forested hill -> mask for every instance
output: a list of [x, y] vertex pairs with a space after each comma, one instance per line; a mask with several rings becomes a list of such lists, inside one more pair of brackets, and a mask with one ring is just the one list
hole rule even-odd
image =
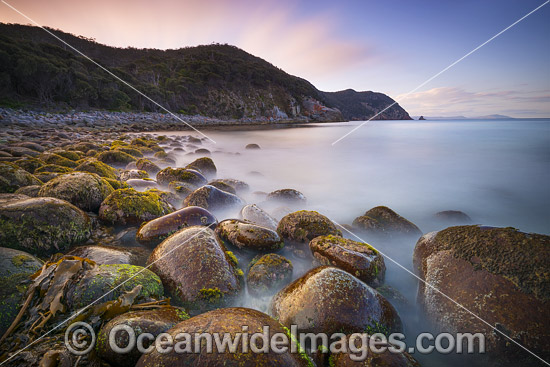
[[[377, 98], [347, 99], [343, 92], [329, 93], [321, 92], [306, 80], [288, 74], [273, 65], [234, 46], [216, 44], [170, 50], [119, 48], [106, 46], [89, 39], [50, 29], [55, 34], [133, 86], [172, 111], [187, 114], [197, 114], [221, 118], [257, 118], [264, 117], [287, 118], [306, 118], [310, 120], [334, 120], [368, 118], [385, 107], [384, 103], [393, 100], [383, 94], [373, 93]], [[0, 105], [18, 107], [68, 108], [87, 109], [92, 108], [116, 110], [159, 111], [158, 107], [84, 58], [38, 27], [0, 23]], [[400, 106], [396, 105], [381, 116], [400, 119], [411, 119]]]

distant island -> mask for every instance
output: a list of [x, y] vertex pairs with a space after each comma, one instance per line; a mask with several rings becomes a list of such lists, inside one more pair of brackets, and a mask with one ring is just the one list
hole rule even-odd
[[497, 114], [489, 114], [491, 115], [476, 116], [470, 117], [462, 116], [422, 116], [416, 117], [417, 116], [412, 117], [419, 120], [469, 120], [473, 119], [480, 120], [509, 120], [514, 118], [509, 116]]
[[[190, 116], [203, 116], [220, 119], [271, 121], [289, 120], [304, 121], [336, 121], [377, 119], [384, 120], [411, 120], [409, 114], [397, 103], [376, 117], [375, 115], [396, 101], [386, 95], [370, 91], [358, 92], [350, 89], [338, 92], [322, 92], [305, 79], [290, 75], [269, 63], [234, 46], [215, 44], [166, 50], [109, 47], [86, 37], [72, 35], [58, 30], [48, 29], [59, 37], [174, 113]], [[101, 110], [129, 112], [164, 112], [161, 108], [137, 93], [38, 27], [0, 23], [0, 107], [50, 111], [78, 111]]]

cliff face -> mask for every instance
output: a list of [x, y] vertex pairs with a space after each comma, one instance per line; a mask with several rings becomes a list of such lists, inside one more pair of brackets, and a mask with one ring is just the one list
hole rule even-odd
[[[384, 94], [370, 91], [360, 92], [350, 89], [337, 92], [323, 92], [328, 103], [341, 111], [344, 118], [348, 120], [367, 120], [369, 119], [395, 102], [392, 98]], [[412, 120], [408, 113], [398, 104], [395, 104], [374, 118], [376, 120]]]
[[[56, 30], [50, 30], [58, 36], [154, 100], [174, 112], [192, 115], [196, 114], [225, 119], [292, 119], [308, 121], [340, 121], [361, 115], [342, 111], [350, 111], [348, 97], [319, 91], [309, 81], [288, 74], [273, 65], [234, 46], [216, 44], [170, 50], [119, 48], [106, 46], [84, 37], [79, 37]], [[29, 26], [0, 24], [0, 105], [11, 107], [61, 107], [87, 109], [92, 108], [127, 111], [162, 111], [159, 107], [117, 80], [39, 28]], [[376, 98], [391, 98], [374, 92], [375, 98], [364, 98], [366, 111], [375, 111], [378, 105]], [[395, 118], [390, 113], [382, 117]]]

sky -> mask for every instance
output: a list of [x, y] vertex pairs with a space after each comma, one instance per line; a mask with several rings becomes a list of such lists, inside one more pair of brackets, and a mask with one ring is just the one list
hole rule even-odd
[[[92, 38], [110, 46], [166, 49], [214, 43], [229, 43], [266, 60], [289, 73], [310, 80], [319, 90], [334, 91], [351, 88], [360, 91], [370, 90], [388, 94], [412, 115], [439, 116], [478, 116], [490, 114], [500, 114], [516, 117], [550, 117], [550, 4], [546, 5], [436, 78], [411, 93], [418, 86], [546, 1], [542, 0], [468, 0], [455, 1], [409, 0], [376, 1], [372, 0], [271, 0], [267, 1], [251, 0], [97, 0], [93, 1], [71, 0], [4, 0], [41, 25]], [[28, 24], [31, 22], [0, 2], [0, 22]]]

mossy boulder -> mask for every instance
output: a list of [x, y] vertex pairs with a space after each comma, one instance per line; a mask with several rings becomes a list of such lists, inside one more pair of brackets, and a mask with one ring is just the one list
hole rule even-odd
[[104, 221], [109, 223], [122, 225], [131, 224], [140, 224], [170, 213], [174, 210], [172, 206], [167, 203], [157, 194], [153, 192], [139, 192], [132, 188], [116, 190], [105, 199], [102, 203], [99, 210], [99, 218]]
[[284, 240], [301, 243], [308, 242], [318, 236], [329, 235], [342, 236], [341, 232], [331, 220], [315, 211], [308, 211], [302, 210], [288, 214], [281, 219], [276, 230]]
[[111, 150], [116, 151], [120, 151], [130, 155], [134, 157], [135, 158], [141, 158], [143, 157], [143, 153], [139, 150], [131, 147], [129, 146], [119, 146], [114, 149]]
[[130, 179], [144, 179], [149, 178], [149, 174], [146, 171], [142, 170], [135, 169], [131, 169], [129, 170], [125, 170], [120, 173], [120, 178], [122, 181], [126, 181]]
[[355, 241], [332, 235], [317, 237], [310, 241], [309, 246], [312, 253], [317, 262], [322, 265], [331, 265], [346, 271], [373, 287], [383, 284], [386, 269], [384, 259], [378, 251], [368, 244]]
[[0, 247], [0, 335], [3, 335], [9, 327], [17, 315], [28, 285], [29, 277], [42, 267], [42, 262], [33, 256], [25, 252], [8, 248]]
[[37, 168], [34, 172], [35, 174], [46, 173], [68, 173], [73, 171], [73, 169], [71, 168], [66, 167], [52, 164], [47, 164]]
[[354, 227], [363, 231], [379, 235], [393, 235], [391, 234], [418, 236], [422, 235], [422, 233], [418, 227], [389, 208], [384, 206], [379, 206], [369, 210], [362, 216], [355, 218], [352, 224]]
[[216, 180], [218, 181], [213, 181], [208, 183], [208, 184], [217, 188], [223, 191], [228, 192], [232, 194], [236, 194], [236, 189], [232, 186], [222, 181]]
[[275, 251], [284, 247], [284, 243], [276, 231], [250, 223], [234, 219], [229, 219], [223, 221], [218, 224], [215, 230], [218, 236], [223, 240], [240, 249], [244, 249], [258, 251]]
[[45, 162], [37, 158], [28, 157], [24, 157], [13, 162], [14, 164], [30, 173], [34, 173], [36, 169], [37, 169], [47, 164]]
[[70, 147], [71, 149], [85, 153], [86, 153], [91, 150], [95, 150], [97, 151], [101, 150], [100, 146], [96, 144], [89, 142], [80, 142], [75, 144]]
[[168, 186], [169, 189], [176, 194], [182, 199], [186, 198], [187, 196], [193, 192], [196, 188], [195, 186], [191, 184], [186, 182], [172, 181]]
[[59, 155], [58, 154], [46, 152], [41, 155], [40, 154], [40, 159], [46, 163], [46, 164], [50, 164], [62, 166], [70, 168], [76, 168], [78, 164], [76, 162]]
[[117, 171], [112, 167], [104, 163], [99, 161], [94, 158], [89, 158], [78, 161], [78, 165], [75, 169], [75, 171], [80, 171], [94, 173], [104, 178], [117, 179]]
[[154, 249], [148, 260], [151, 270], [158, 274], [175, 301], [189, 310], [193, 315], [217, 308], [230, 306], [239, 296], [243, 289], [243, 273], [227, 254], [224, 246], [211, 229], [201, 226], [194, 226], [179, 231], [166, 239]]
[[162, 200], [170, 205], [175, 209], [180, 209], [182, 205], [182, 201], [180, 197], [174, 193], [173, 192], [160, 190], [157, 188], [150, 188], [145, 191], [147, 192], [156, 193]]
[[160, 187], [157, 182], [151, 179], [130, 179], [126, 181], [126, 184], [135, 189], [139, 191], [144, 191], [150, 189], [157, 189]]
[[159, 277], [154, 273], [148, 269], [138, 266], [123, 264], [108, 264], [95, 266], [84, 274], [70, 291], [65, 294], [66, 303], [71, 310], [76, 310], [86, 306], [101, 297], [101, 302], [104, 302], [116, 299], [126, 292], [132, 291], [136, 286], [141, 285], [142, 287], [137, 297], [138, 300], [143, 302], [156, 299], [162, 299], [164, 295], [164, 290], [163, 285]]
[[31, 197], [37, 197], [39, 192], [41, 188], [41, 185], [30, 185], [32, 186], [27, 186], [21, 187], [14, 192], [15, 194], [19, 194], [24, 195]]
[[[544, 358], [550, 357], [550, 319], [547, 314], [550, 307], [550, 236], [545, 235], [524, 233], [512, 228], [500, 228], [476, 226], [458, 226], [423, 235], [417, 243], [414, 251], [413, 262], [420, 277], [452, 299], [500, 330], [530, 350]], [[429, 317], [439, 329], [449, 333], [462, 332], [480, 332], [484, 334], [488, 354], [494, 357], [505, 358], [508, 363], [519, 364], [528, 362], [528, 354], [494, 330], [432, 288], [419, 283], [418, 299]]]
[[217, 169], [212, 159], [208, 157], [203, 157], [197, 159], [186, 166], [187, 169], [191, 169], [196, 170], [200, 172], [205, 176], [210, 179], [216, 176]]
[[108, 150], [110, 151], [105, 151], [98, 154], [96, 158], [100, 161], [109, 165], [113, 166], [122, 167], [126, 166], [129, 162], [136, 161], [136, 158], [131, 155], [121, 151], [115, 150]]
[[304, 205], [307, 201], [306, 197], [302, 193], [297, 190], [293, 189], [279, 189], [281, 190], [276, 190], [268, 194], [266, 198], [267, 201], [271, 201], [281, 203], [288, 205]]
[[330, 335], [337, 332], [349, 333], [364, 332], [373, 328], [384, 330], [389, 333], [401, 331], [401, 320], [393, 307], [386, 299], [373, 289], [352, 275], [340, 269], [324, 266], [313, 269], [287, 286], [274, 296], [269, 307], [269, 314], [276, 318], [285, 326], [297, 325], [299, 332], [326, 333]]
[[34, 175], [37, 179], [44, 183], [48, 182], [53, 179], [63, 174], [59, 173], [53, 172], [42, 172]]
[[42, 185], [42, 182], [30, 173], [14, 164], [9, 162], [4, 162], [0, 161], [0, 193], [12, 193], [21, 187], [35, 185]]
[[30, 198], [29, 196], [23, 194], [17, 193], [0, 193], [0, 205], [9, 202], [13, 201], [22, 200]]
[[[294, 342], [291, 338], [288, 330], [276, 320], [259, 311], [246, 308], [226, 308], [209, 312], [189, 319], [178, 324], [166, 332], [174, 338], [180, 333], [188, 333], [195, 336], [204, 333], [212, 335], [217, 334], [221, 337], [225, 333], [231, 334], [231, 340], [235, 340], [238, 332], [242, 336], [244, 326], [252, 332], [262, 332], [264, 326], [268, 328], [267, 340], [273, 340], [275, 334], [282, 334], [287, 335], [289, 349], [283, 353], [278, 353], [270, 348], [266, 348], [266, 353], [254, 353], [248, 348], [248, 353], [242, 353], [243, 348], [242, 341], [244, 337], [239, 339], [233, 354], [229, 350], [219, 351], [214, 342], [213, 353], [207, 353], [206, 345], [201, 344], [199, 353], [178, 353], [173, 350], [168, 353], [161, 353], [157, 350], [142, 356], [135, 367], [185, 366], [196, 367], [208, 366], [271, 367], [314, 367], [313, 363], [303, 351], [296, 346], [296, 350], [302, 351], [301, 353], [291, 353], [290, 345]], [[263, 345], [256, 340], [255, 347], [260, 349]], [[195, 351], [195, 345], [191, 344], [191, 351]]]
[[255, 204], [251, 204], [243, 207], [240, 214], [242, 219], [249, 222], [256, 224], [269, 229], [276, 230], [278, 223], [276, 219], [260, 208]]
[[149, 255], [149, 251], [141, 247], [121, 247], [98, 245], [87, 245], [83, 246], [78, 246], [71, 249], [66, 255], [76, 256], [89, 259], [98, 264], [126, 264], [144, 266]]
[[159, 166], [149, 160], [150, 159], [141, 158], [135, 162], [137, 170], [142, 170], [146, 172], [151, 176], [155, 176], [161, 169]]
[[82, 153], [75, 151], [59, 150], [58, 149], [51, 151], [51, 152], [73, 161], [77, 161], [81, 159], [83, 155]]
[[289, 283], [292, 279], [293, 267], [291, 261], [280, 255], [274, 254], [267, 254], [262, 256], [258, 256], [252, 260], [249, 269], [247, 276], [247, 285], [249, 294], [253, 296], [262, 296], [274, 294]]
[[[113, 366], [130, 367], [134, 367], [142, 354], [139, 351], [136, 346], [129, 352], [124, 354], [113, 351], [109, 344], [109, 338], [113, 329], [123, 325], [128, 326], [134, 330], [136, 337], [145, 333], [149, 333], [156, 337], [160, 334], [165, 332], [180, 322], [189, 319], [189, 316], [181, 309], [174, 307], [164, 307], [156, 310], [138, 311], [133, 311], [125, 313], [114, 318], [102, 327], [98, 335], [95, 348], [99, 357]], [[121, 348], [127, 347], [129, 343], [128, 333], [125, 331], [120, 331], [113, 335], [116, 345]], [[155, 342], [147, 340], [143, 344], [145, 349]]]
[[155, 246], [174, 233], [184, 228], [200, 225], [201, 226], [207, 226], [213, 229], [217, 223], [216, 219], [209, 211], [200, 207], [192, 206], [178, 210], [174, 212], [148, 222], [141, 226], [136, 235], [136, 240], [140, 243], [149, 246]]
[[47, 197], [41, 197], [8, 202], [0, 207], [0, 243], [5, 247], [19, 249], [33, 254], [48, 255], [65, 250], [71, 246], [86, 241], [91, 235], [91, 221], [84, 211], [63, 200]]
[[65, 200], [85, 211], [97, 212], [102, 202], [114, 191], [111, 185], [98, 175], [86, 172], [75, 172], [64, 174], [55, 178], [44, 184], [40, 190], [38, 195], [42, 197], [53, 197]]
[[10, 146], [3, 149], [8, 152], [13, 156], [16, 157], [22, 157], [27, 156], [32, 157], [36, 157], [40, 155], [40, 152], [33, 149], [25, 148], [27, 147], [15, 146]]
[[234, 179], [215, 179], [217, 180], [213, 180], [208, 184], [212, 184], [219, 183], [226, 184], [234, 188], [237, 194], [245, 193], [249, 191], [250, 189], [249, 185], [245, 182], [240, 180]]
[[209, 210], [217, 210], [230, 209], [238, 207], [242, 207], [245, 203], [237, 196], [221, 190], [209, 185], [204, 185], [187, 196], [184, 200], [184, 206], [199, 206]]
[[103, 178], [114, 190], [121, 189], [130, 188], [130, 186], [125, 182], [120, 180], [108, 178], [103, 177]]
[[174, 181], [188, 183], [197, 187], [203, 185], [207, 183], [207, 179], [199, 172], [195, 170], [180, 168], [173, 169], [169, 167], [164, 169], [157, 173], [156, 178], [158, 183], [165, 186]]

